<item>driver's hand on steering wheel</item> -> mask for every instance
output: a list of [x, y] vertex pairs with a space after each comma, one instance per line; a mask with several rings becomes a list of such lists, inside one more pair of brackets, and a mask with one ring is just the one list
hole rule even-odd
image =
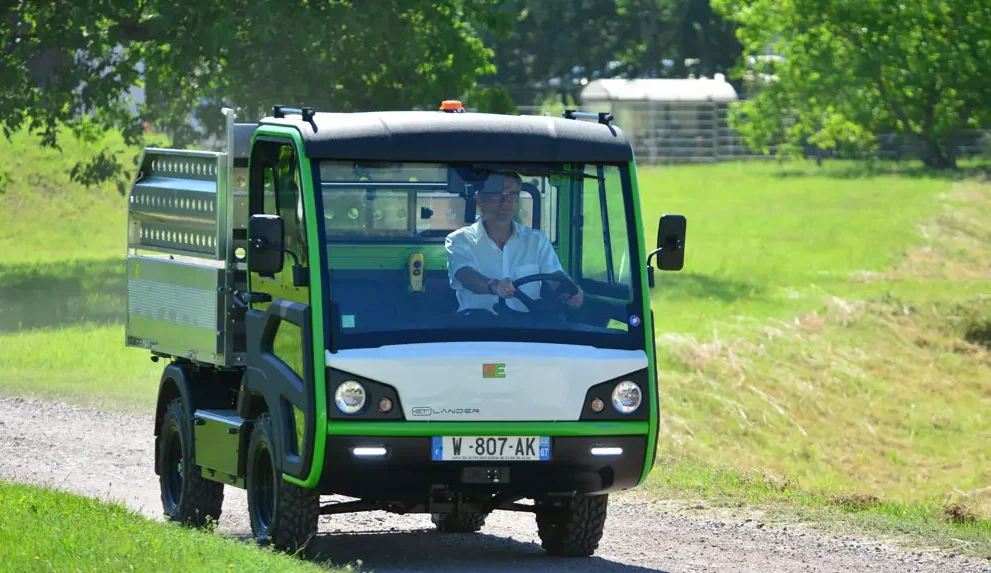
[[498, 296], [505, 298], [514, 298], [516, 289], [511, 280], [506, 278], [494, 281], [491, 287], [491, 291]]
[[566, 302], [571, 308], [576, 308], [581, 306], [583, 302], [584, 293], [580, 286], [576, 285], [577, 291], [572, 297], [568, 298], [566, 294], [560, 295], [561, 300]]

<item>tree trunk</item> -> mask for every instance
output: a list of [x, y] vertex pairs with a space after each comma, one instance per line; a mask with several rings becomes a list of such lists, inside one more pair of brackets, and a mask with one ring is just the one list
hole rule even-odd
[[952, 143], [944, 143], [928, 140], [923, 140], [923, 149], [921, 155], [921, 159], [927, 167], [938, 169], [953, 169], [957, 168], [955, 155], [952, 151]]

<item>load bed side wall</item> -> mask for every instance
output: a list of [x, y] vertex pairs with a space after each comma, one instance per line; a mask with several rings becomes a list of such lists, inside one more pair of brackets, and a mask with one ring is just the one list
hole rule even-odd
[[245, 221], [237, 222], [237, 217], [245, 218], [244, 200], [246, 184], [240, 189], [246, 171], [247, 149], [235, 134], [249, 137], [256, 126], [249, 124], [233, 125], [233, 116], [228, 114], [228, 146], [235, 153], [148, 148], [144, 151], [138, 172], [128, 198], [127, 249], [126, 261], [128, 306], [125, 327], [127, 346], [147, 349], [163, 355], [181, 357], [209, 364], [233, 366], [243, 363], [244, 330], [235, 308], [232, 291], [243, 287], [245, 262], [235, 256], [235, 249], [245, 246]]

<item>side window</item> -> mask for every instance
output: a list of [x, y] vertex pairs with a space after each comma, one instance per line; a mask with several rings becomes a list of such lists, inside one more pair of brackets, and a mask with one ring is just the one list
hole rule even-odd
[[274, 167], [269, 166], [263, 169], [263, 213], [268, 214], [277, 214], [275, 190]]
[[[282, 145], [279, 150], [278, 163], [275, 167], [274, 172], [276, 204], [277, 213], [282, 217], [285, 233], [284, 246], [295, 253], [299, 257], [301, 264], [306, 265], [306, 238], [300, 180], [299, 163], [293, 147], [289, 145]], [[291, 266], [292, 262], [291, 257], [287, 257], [286, 264]]]
[[[629, 236], [625, 212], [625, 204], [622, 187], [622, 179], [619, 167], [607, 166], [603, 169], [604, 185], [597, 179], [589, 178], [584, 180], [582, 190], [582, 214], [583, 218], [582, 239], [581, 275], [583, 279], [614, 285], [632, 286], [632, 277], [629, 256]], [[585, 173], [597, 174], [596, 166], [586, 166]]]
[[[271, 215], [279, 215], [283, 221], [284, 236], [283, 245], [294, 252], [300, 259], [301, 264], [306, 265], [307, 255], [300, 173], [298, 157], [293, 146], [285, 143], [267, 142], [259, 142], [253, 154], [253, 165], [251, 173], [253, 184], [261, 187], [261, 197], [254, 189], [249, 202], [253, 213], [259, 212]], [[293, 259], [288, 254], [284, 259], [283, 271], [270, 278], [291, 283]]]

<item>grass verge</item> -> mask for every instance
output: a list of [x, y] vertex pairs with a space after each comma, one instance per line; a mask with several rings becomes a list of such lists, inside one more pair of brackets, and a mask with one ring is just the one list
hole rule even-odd
[[116, 503], [108, 503], [63, 492], [0, 482], [0, 571], [22, 572], [63, 571], [87, 572], [124, 571], [193, 572], [212, 571], [282, 573], [327, 572], [344, 572], [352, 569], [305, 561], [216, 534], [149, 520]]
[[744, 472], [714, 467], [707, 462], [682, 457], [660, 459], [643, 492], [634, 495], [642, 497], [679, 500], [675, 511], [710, 514], [757, 516], [759, 526], [766, 524], [785, 526], [795, 524], [822, 531], [855, 535], [881, 536], [906, 548], [935, 548], [977, 559], [991, 560], [991, 519], [977, 515], [964, 506], [937, 498], [914, 502], [905, 502], [869, 494], [840, 494], [800, 487], [794, 483], [759, 471]]

